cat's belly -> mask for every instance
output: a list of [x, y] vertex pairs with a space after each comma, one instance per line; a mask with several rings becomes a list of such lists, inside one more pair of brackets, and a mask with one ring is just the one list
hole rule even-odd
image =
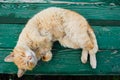
[[80, 46], [74, 42], [66, 36], [58, 40], [61, 45], [65, 47], [76, 49], [80, 48]]

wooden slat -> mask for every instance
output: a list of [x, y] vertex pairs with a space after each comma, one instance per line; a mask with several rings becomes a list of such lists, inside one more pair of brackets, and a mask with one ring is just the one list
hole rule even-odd
[[[37, 3], [44, 3], [45, 2], [47, 3], [47, 2], [52, 2], [53, 1], [53, 2], [58, 2], [59, 1], [59, 2], [64, 2], [65, 3], [65, 2], [102, 2], [101, 0], [34, 0], [32, 1], [32, 0], [1, 0], [0, 2], [19, 2], [20, 3], [20, 2], [27, 2], [28, 3], [28, 2], [37, 2]], [[103, 2], [104, 2], [104, 1]]]
[[[102, 49], [120, 49], [120, 27], [114, 26], [109, 26], [105, 27], [101, 26], [93, 26], [93, 28], [95, 32], [98, 42], [98, 44], [101, 50]], [[0, 47], [3, 48], [13, 48], [15, 45], [19, 35], [22, 30], [24, 26], [25, 25], [17, 24], [0, 24]], [[58, 46], [57, 44], [56, 46]]]
[[[103, 20], [104, 21], [99, 23], [101, 23], [105, 24], [106, 22], [107, 24], [109, 20], [109, 24], [117, 25], [116, 24], [120, 25], [120, 14], [119, 16], [120, 10], [120, 6], [106, 6], [98, 5], [92, 4], [94, 5], [89, 5], [73, 4], [47, 4], [49, 3], [39, 4], [36, 3], [32, 4], [33, 3], [29, 4], [25, 3], [27, 4], [20, 3], [22, 4], [14, 3], [10, 3], [12, 4], [6, 3], [0, 3], [0, 19], [3, 19], [1, 20], [0, 21], [0, 23], [26, 23], [28, 19], [32, 17], [33, 15], [46, 8], [51, 7], [59, 7], [69, 9], [77, 12], [81, 14], [90, 21], [93, 23], [91, 24], [95, 24], [95, 20], [96, 21], [98, 22], [97, 24], [101, 21]], [[101, 24], [99, 24], [99, 25], [103, 25]], [[117, 21], [116, 23], [114, 22]], [[111, 23], [110, 21], [111, 19]]]
[[[80, 60], [81, 52], [81, 50], [77, 50], [65, 49], [61, 50], [57, 49], [59, 50], [53, 50], [53, 59], [49, 62], [44, 62], [40, 61], [33, 71], [29, 71], [25, 74], [32, 74], [37, 75], [37, 74], [41, 75], [39, 74], [45, 75], [43, 74], [51, 75], [55, 74], [64, 75], [103, 75], [120, 74], [120, 61], [119, 63], [120, 57], [120, 50], [107, 50], [99, 51], [97, 54], [97, 59], [98, 63], [96, 64], [98, 64], [96, 69], [92, 69], [90, 66], [90, 65], [88, 60], [87, 64], [82, 64]], [[17, 67], [12, 63], [5, 63], [3, 60], [9, 53], [11, 50], [0, 50], [0, 73], [15, 74], [17, 71]]]
[[120, 1], [118, 0], [1, 0], [0, 2], [7, 3], [60, 3], [58, 4], [62, 3], [60, 4], [67, 4], [65, 3], [70, 4], [101, 4], [114, 5], [120, 5]]

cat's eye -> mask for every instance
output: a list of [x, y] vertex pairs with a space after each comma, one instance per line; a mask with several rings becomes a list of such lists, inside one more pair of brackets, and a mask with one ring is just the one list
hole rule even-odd
[[23, 57], [25, 57], [25, 55], [20, 55]]
[[19, 56], [25, 57], [24, 53], [20, 53], [22, 54]]

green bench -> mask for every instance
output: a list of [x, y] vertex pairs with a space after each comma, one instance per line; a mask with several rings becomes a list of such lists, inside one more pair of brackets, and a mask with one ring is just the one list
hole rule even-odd
[[29, 18], [30, 18], [36, 13], [46, 8], [51, 7], [51, 6], [64, 8], [72, 10], [77, 12], [83, 15], [88, 21], [91, 25], [95, 32], [98, 41], [99, 49], [98, 53], [97, 54], [97, 61], [98, 61], [96, 69], [91, 69], [90, 65], [88, 60], [87, 64], [82, 64], [80, 60], [81, 53], [81, 49], [77, 50], [70, 49], [62, 47], [58, 42], [55, 43], [52, 50], [53, 54], [53, 59], [49, 62], [44, 62], [40, 61], [33, 71], [27, 71], [26, 74], [29, 75], [46, 75], [44, 74], [51, 75], [101, 75], [120, 75], [120, 1], [118, 0], [86, 0], [86, 2], [83, 2], [84, 0], [56, 0], [44, 0], [40, 2], [34, 2], [28, 3], [20, 2], [16, 0], [14, 2], [10, 2], [14, 0], [5, 0], [5, 2], [0, 2], [0, 73], [5, 74], [16, 74], [17, 72], [17, 67], [12, 63], [8, 63], [4, 62], [4, 58], [10, 53], [16, 44], [16, 42], [21, 31], [25, 25]]

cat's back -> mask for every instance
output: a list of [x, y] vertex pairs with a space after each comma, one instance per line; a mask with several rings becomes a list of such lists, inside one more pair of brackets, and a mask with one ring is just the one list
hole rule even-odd
[[61, 8], [55, 7], [51, 7], [46, 9], [45, 9], [41, 11], [37, 14], [36, 13], [35, 17], [42, 21], [44, 20], [44, 22], [51, 22], [55, 21], [60, 22], [63, 18], [66, 11], [66, 10]]
[[51, 7], [46, 9], [45, 9], [39, 12], [36, 16], [46, 16], [51, 15], [52, 17], [55, 16], [59, 16], [65, 18], [76, 18], [74, 17], [79, 18], [83, 18], [83, 16], [82, 16], [76, 12], [75, 12], [71, 10], [66, 9], [57, 7]]
[[45, 9], [41, 11], [37, 14], [36, 13], [35, 18], [38, 20], [36, 21], [40, 21], [42, 23], [48, 25], [46, 24], [50, 25], [54, 25], [52, 26], [57, 25], [61, 25], [65, 23], [69, 23], [75, 21], [75, 22], [78, 21], [77, 23], [83, 23], [83, 21], [86, 25], [86, 21], [87, 22], [85, 18], [76, 12], [66, 9], [55, 7], [52, 7]]

